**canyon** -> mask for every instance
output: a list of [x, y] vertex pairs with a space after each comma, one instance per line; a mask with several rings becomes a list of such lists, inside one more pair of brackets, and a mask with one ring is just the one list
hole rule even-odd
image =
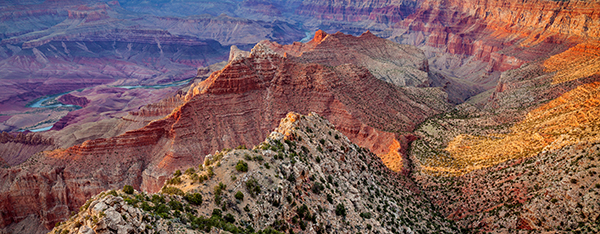
[[[323, 115], [337, 125], [338, 129], [361, 146], [371, 149], [383, 159], [383, 163], [395, 170], [402, 171], [402, 156], [398, 151], [404, 151], [413, 136], [394, 132], [411, 132], [424, 118], [447, 111], [450, 106], [445, 100], [446, 96], [439, 88], [399, 87], [381, 80], [372, 75], [366, 67], [345, 63], [335, 66], [318, 63], [330, 50], [317, 50], [322, 46], [329, 46], [329, 41], [359, 41], [365, 39], [384, 42], [369, 45], [375, 52], [403, 48], [367, 33], [357, 37], [339, 33], [328, 35], [321, 32], [310, 43], [319, 45], [297, 57], [273, 51], [270, 46], [277, 48], [272, 42], [260, 42], [249, 52], [232, 50], [229, 62], [224, 68], [211, 74], [209, 78], [191, 86], [184, 98], [185, 102], [177, 107], [165, 118], [152, 121], [141, 129], [128, 131], [116, 137], [90, 140], [66, 149], [60, 149], [34, 156], [27, 162], [3, 172], [4, 183], [10, 183], [10, 189], [3, 192], [2, 200], [22, 201], [36, 198], [20, 191], [38, 191], [44, 193], [43, 187], [57, 187], [55, 193], [43, 196], [48, 198], [29, 203], [3, 203], [3, 210], [14, 211], [5, 217], [26, 217], [31, 210], [41, 210], [36, 206], [41, 203], [45, 207], [52, 207], [53, 213], [38, 213], [42, 223], [48, 228], [85, 202], [89, 195], [111, 187], [118, 187], [128, 184], [145, 191], [158, 191], [169, 174], [176, 169], [201, 163], [206, 155], [219, 149], [258, 144], [291, 109], [305, 112], [312, 111]], [[423, 65], [424, 57], [403, 65], [412, 70], [425, 69]], [[49, 180], [38, 181], [37, 176], [52, 175]], [[366, 51], [367, 43], [358, 47]], [[397, 117], [404, 121], [392, 121]], [[418, 49], [405, 48], [410, 52]], [[12, 221], [4, 218], [3, 223]], [[357, 59], [351, 62], [357, 63], [361, 60]], [[414, 56], [405, 52], [405, 56]]]
[[[17, 22], [18, 27], [1, 28], [1, 81], [6, 88], [0, 102], [3, 135], [0, 148], [4, 149], [0, 162], [0, 226], [10, 233], [29, 223], [41, 230], [48, 230], [99, 192], [131, 185], [136, 189], [150, 193], [159, 191], [173, 172], [201, 164], [219, 149], [259, 145], [290, 111], [319, 114], [353, 143], [374, 153], [389, 170], [384, 173], [412, 181], [408, 186], [434, 205], [432, 209], [464, 230], [488, 232], [513, 232], [519, 230], [597, 232], [598, 214], [597, 137], [599, 28], [599, 2], [534, 0], [400, 1], [282, 1], [207, 1], [206, 6], [195, 3], [146, 1], [142, 2], [48, 1], [41, 4], [9, 4], [2, 11], [4, 22]], [[54, 108], [34, 108], [38, 103]]]

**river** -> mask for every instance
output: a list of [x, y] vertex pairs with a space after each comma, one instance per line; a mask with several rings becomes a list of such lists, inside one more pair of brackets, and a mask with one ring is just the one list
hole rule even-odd
[[[26, 107], [33, 108], [46, 108], [69, 107], [78, 109], [82, 108], [80, 106], [64, 104], [55, 99], [61, 96], [75, 91], [81, 91], [81, 89], [71, 91], [57, 94], [56, 94], [43, 97], [38, 100], [36, 100], [32, 103], [26, 105]], [[177, 86], [183, 85], [187, 83], [194, 78], [190, 78], [188, 79], [174, 82], [166, 84], [156, 85], [131, 85], [113, 86], [111, 87], [130, 89], [159, 89]], [[41, 132], [50, 130], [54, 126], [52, 125], [48, 127], [29, 129], [28, 130], [32, 132]]]

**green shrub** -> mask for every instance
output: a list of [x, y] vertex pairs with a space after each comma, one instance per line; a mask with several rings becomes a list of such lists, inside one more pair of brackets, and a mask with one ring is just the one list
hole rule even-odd
[[176, 170], [173, 175], [175, 177], [181, 176], [181, 174], [182, 174], [180, 170]]
[[240, 191], [239, 191], [233, 196], [238, 200], [243, 200], [244, 196], [242, 192]]
[[152, 194], [151, 202], [155, 204], [155, 205], [161, 203], [165, 203], [165, 198], [162, 196], [155, 194], [153, 196]]
[[213, 209], [211, 216], [216, 217], [217, 217], [221, 218], [222, 216], [222, 211], [219, 209]]
[[199, 193], [187, 193], [184, 198], [191, 204], [196, 205], [201, 205], [203, 200], [202, 195]]
[[175, 177], [167, 181], [167, 184], [172, 184], [177, 185], [182, 183], [181, 177]]
[[215, 175], [214, 174], [213, 168], [211, 165], [210, 168], [209, 166], [207, 170], [208, 176], [209, 178]]
[[333, 204], [333, 199], [331, 194], [327, 194], [327, 201], [331, 204]]
[[214, 188], [215, 204], [219, 205], [221, 200], [222, 191], [225, 189], [226, 185], [224, 185], [221, 181], [218, 186], [217, 184]]
[[296, 179], [293, 173], [293, 172], [291, 173], [290, 174], [287, 179], [289, 182], [295, 183]]
[[363, 212], [365, 213], [360, 213], [360, 217], [362, 217], [364, 219], [370, 219], [372, 216], [370, 212]]
[[245, 161], [241, 160], [239, 160], [235, 167], [238, 172], [247, 172], [248, 170], [248, 165]]
[[225, 215], [223, 219], [227, 222], [230, 223], [234, 223], [235, 221], [235, 219], [233, 215], [229, 213]]
[[345, 206], [341, 203], [340, 202], [337, 206], [336, 204], [336, 209], [335, 211], [336, 215], [345, 217], [346, 215], [346, 210]]
[[320, 192], [324, 190], [324, 186], [320, 183], [319, 182], [315, 182], [312, 187], [312, 191], [316, 194], [320, 194]]
[[175, 195], [184, 196], [184, 192], [181, 189], [173, 187], [168, 186], [164, 186], [161, 190], [162, 193], [167, 194]]
[[296, 214], [297, 212], [298, 217], [302, 219], [303, 218], [308, 214], [309, 216], [309, 211], [307, 206], [305, 205], [307, 204], [303, 204], [303, 205], [299, 207], [296, 210]]
[[130, 185], [124, 185], [123, 190], [124, 193], [129, 194], [133, 194], [134, 190], [132, 186]]
[[257, 180], [254, 178], [250, 178], [246, 183], [246, 188], [252, 197], [253, 197], [261, 192], [261, 187]]
[[195, 173], [195, 169], [191, 167], [189, 168], [185, 171], [185, 173], [186, 175], [190, 176]]
[[170, 200], [172, 201], [169, 201], [168, 205], [170, 206], [172, 210], [178, 210], [183, 211], [183, 206], [179, 201], [175, 200]]
[[265, 159], [261, 156], [263, 155], [258, 155], [256, 156], [255, 156], [253, 160], [260, 162], [259, 163], [263, 161]]

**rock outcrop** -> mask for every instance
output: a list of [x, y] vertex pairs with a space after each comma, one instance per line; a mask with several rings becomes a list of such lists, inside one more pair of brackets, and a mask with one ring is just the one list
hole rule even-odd
[[0, 134], [0, 158], [2, 158], [3, 166], [13, 165], [17, 165], [25, 161], [33, 155], [44, 150], [51, 150], [56, 149], [53, 139], [44, 137], [38, 134], [32, 133], [8, 133], [4, 132]]
[[64, 104], [72, 105], [76, 105], [82, 107], [86, 107], [89, 102], [90, 102], [87, 98], [74, 96], [71, 94], [66, 94], [57, 99], [59, 100], [58, 101]]
[[371, 21], [383, 24], [390, 24], [399, 22], [414, 12], [418, 5], [418, 1], [411, 0], [389, 1], [376, 0], [358, 1], [341, 1], [343, 0], [327, 1], [312, 0], [303, 2], [295, 12], [301, 15], [306, 15], [321, 20], [360, 22]]

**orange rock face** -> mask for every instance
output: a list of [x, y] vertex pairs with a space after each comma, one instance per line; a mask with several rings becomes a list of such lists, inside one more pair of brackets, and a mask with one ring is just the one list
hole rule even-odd
[[405, 150], [412, 137], [402, 136], [397, 132], [410, 132], [418, 124], [428, 117], [448, 109], [444, 94], [438, 89], [402, 88], [377, 79], [366, 68], [350, 63], [333, 66], [316, 63], [307, 58], [283, 55], [271, 49], [268, 43], [260, 43], [249, 53], [237, 52], [223, 69], [214, 73], [206, 80], [192, 87], [186, 97], [187, 101], [164, 119], [153, 121], [145, 127], [113, 138], [92, 140], [65, 150], [58, 150], [33, 158], [20, 169], [0, 170], [0, 201], [20, 201], [2, 203], [1, 209], [9, 212], [0, 216], [0, 224], [5, 225], [19, 221], [31, 213], [37, 214], [48, 229], [56, 222], [61, 220], [93, 194], [105, 189], [121, 187], [126, 184], [151, 192], [159, 190], [168, 176], [176, 169], [183, 169], [200, 164], [206, 155], [220, 149], [244, 144], [250, 146], [260, 143], [289, 111], [304, 113], [315, 112], [325, 117], [354, 142], [370, 149], [378, 155], [384, 155], [388, 166], [397, 170], [402, 167], [400, 150]]
[[562, 83], [594, 75], [600, 73], [600, 41], [589, 41], [577, 45], [560, 54], [555, 55], [544, 61], [545, 72], [556, 72], [556, 74], [553, 78], [553, 84]]

